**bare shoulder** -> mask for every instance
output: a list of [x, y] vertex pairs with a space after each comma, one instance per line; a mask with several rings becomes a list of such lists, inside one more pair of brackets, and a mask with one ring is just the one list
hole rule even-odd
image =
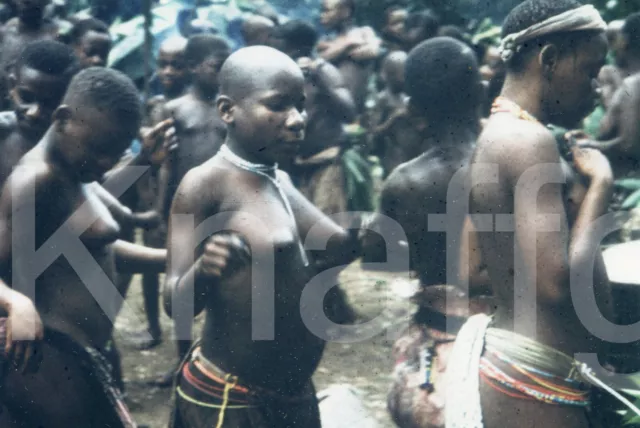
[[182, 96], [177, 98], [169, 101], [164, 105], [164, 108], [166, 112], [171, 113], [175, 112], [179, 107], [181, 104], [181, 100], [184, 96], [185, 95]]
[[427, 159], [423, 155], [400, 165], [393, 170], [383, 184], [381, 196], [381, 211], [386, 213], [413, 210], [417, 203], [434, 197], [439, 198], [448, 184], [448, 180], [442, 178], [449, 175], [445, 174], [442, 167], [438, 162]]
[[148, 100], [146, 103], [146, 107], [149, 109], [156, 108], [159, 106], [163, 105], [167, 105], [168, 103], [164, 95], [156, 95]]
[[506, 114], [495, 116], [489, 120], [478, 140], [476, 152], [472, 164], [485, 163], [497, 163], [504, 172], [517, 176], [533, 165], [545, 163], [560, 163], [560, 156], [556, 141], [550, 130], [538, 123], [520, 120]]
[[638, 102], [640, 99], [640, 74], [636, 74], [626, 78], [622, 80], [622, 83], [617, 90], [613, 98], [618, 98], [622, 99], [631, 100]]
[[35, 195], [35, 200], [38, 201], [42, 199], [37, 195], [49, 195], [59, 192], [59, 184], [56, 179], [51, 166], [42, 160], [31, 160], [25, 156], [15, 168], [5, 183], [2, 192], [1, 204], [4, 206], [10, 205], [17, 201], [19, 202], [32, 199], [30, 195]]
[[228, 166], [220, 161], [219, 157], [215, 156], [204, 163], [190, 170], [184, 177], [180, 183], [174, 199], [174, 205], [179, 212], [195, 212], [192, 210], [199, 209], [208, 211], [208, 207], [215, 206], [221, 203], [224, 197], [225, 189], [229, 187], [230, 173]]
[[283, 188], [288, 196], [292, 196], [297, 198], [301, 197], [304, 198], [304, 197], [297, 188], [294, 184], [290, 176], [286, 171], [278, 169], [276, 172], [276, 178]]
[[172, 113], [177, 113], [181, 111], [185, 106], [191, 103], [192, 98], [190, 94], [184, 94], [184, 95], [169, 101], [165, 105], [165, 111]]

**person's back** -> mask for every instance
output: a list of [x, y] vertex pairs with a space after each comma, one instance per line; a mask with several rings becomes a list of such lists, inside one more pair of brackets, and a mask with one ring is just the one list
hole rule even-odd
[[[424, 119], [431, 124], [427, 130], [425, 138], [429, 143], [424, 153], [394, 169], [384, 183], [379, 213], [397, 222], [402, 228], [407, 238], [411, 269], [415, 271], [420, 281], [420, 289], [412, 299], [419, 306], [411, 325], [395, 343], [393, 353], [396, 363], [393, 386], [388, 398], [389, 408], [396, 424], [402, 427], [424, 426], [426, 421], [437, 427], [444, 416], [442, 407], [435, 404], [443, 401], [444, 382], [440, 375], [446, 366], [455, 332], [447, 329], [451, 325], [460, 326], [467, 320], [467, 313], [489, 312], [487, 300], [473, 289], [468, 294], [463, 284], [471, 278], [462, 278], [461, 265], [471, 263], [461, 257], [467, 253], [461, 250], [472, 231], [465, 228], [467, 209], [464, 198], [468, 191], [467, 175], [474, 144], [480, 130], [479, 106], [481, 101], [481, 83], [477, 60], [473, 51], [464, 44], [450, 38], [438, 37], [420, 44], [409, 54], [406, 67], [406, 79], [410, 106], [415, 111], [420, 111]], [[421, 367], [430, 362], [431, 376], [424, 376]], [[447, 221], [438, 228], [435, 216], [446, 216]], [[375, 231], [387, 221], [373, 223]], [[423, 383], [417, 386], [412, 379], [423, 378]], [[477, 267], [473, 266], [463, 272], [469, 272]]]
[[[594, 267], [591, 258], [600, 241], [591, 228], [593, 222], [606, 212], [611, 189], [611, 170], [603, 155], [595, 151], [573, 149], [574, 167], [586, 178], [587, 188], [583, 200], [571, 201], [569, 182], [574, 174], [561, 159], [557, 144], [551, 133], [543, 124], [549, 122], [570, 128], [578, 123], [593, 108], [596, 95], [592, 84], [605, 60], [607, 46], [604, 31], [606, 25], [595, 8], [570, 0], [557, 1], [529, 0], [512, 10], [503, 27], [503, 57], [507, 62], [507, 75], [501, 95], [493, 105], [492, 113], [478, 141], [470, 172], [479, 183], [471, 189], [471, 214], [490, 215], [496, 224], [485, 232], [474, 216], [482, 257], [487, 268], [495, 298], [496, 312], [492, 319], [480, 316], [473, 317], [461, 330], [451, 355], [451, 361], [447, 399], [457, 401], [465, 408], [458, 412], [447, 406], [447, 426], [465, 426], [479, 423], [487, 428], [549, 426], [580, 427], [590, 426], [584, 407], [590, 404], [589, 390], [581, 376], [570, 372], [575, 354], [601, 351], [602, 342], [588, 331], [577, 314], [583, 307], [574, 307], [570, 276], [593, 268], [594, 282], [581, 285], [595, 295], [604, 315], [609, 316], [610, 293], [606, 273], [598, 256]], [[466, 370], [478, 370], [479, 363], [480, 386], [471, 387], [459, 374]], [[542, 371], [559, 378], [551, 384], [537, 382], [534, 374]], [[472, 340], [484, 345], [484, 350], [472, 351]], [[576, 214], [568, 210], [572, 202], [579, 207]], [[539, 31], [524, 31], [536, 24]], [[502, 384], [505, 375], [515, 380]], [[536, 357], [531, 359], [522, 352], [526, 350]], [[523, 364], [527, 365], [520, 373], [515, 369]], [[567, 392], [557, 396], [558, 388]], [[470, 415], [470, 419], [464, 420], [462, 414]]]

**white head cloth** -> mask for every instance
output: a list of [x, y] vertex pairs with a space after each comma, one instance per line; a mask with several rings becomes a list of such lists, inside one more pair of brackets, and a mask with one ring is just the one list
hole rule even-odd
[[520, 32], [507, 35], [502, 41], [500, 47], [500, 54], [504, 62], [508, 62], [520, 49], [525, 42], [547, 35], [556, 33], [580, 31], [593, 30], [607, 30], [607, 25], [596, 8], [592, 5], [585, 5], [549, 18], [542, 22], [535, 24], [528, 28]]

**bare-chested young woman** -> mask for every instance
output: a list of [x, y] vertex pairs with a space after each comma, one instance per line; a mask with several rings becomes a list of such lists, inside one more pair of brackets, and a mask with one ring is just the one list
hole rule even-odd
[[[267, 47], [250, 47], [234, 53], [223, 66], [220, 77], [219, 115], [228, 127], [227, 140], [217, 156], [189, 172], [180, 185], [173, 204], [169, 235], [169, 265], [167, 275], [165, 302], [175, 319], [195, 297], [195, 313], [206, 312], [206, 318], [200, 341], [181, 365], [176, 383], [173, 427], [320, 427], [318, 407], [311, 379], [323, 353], [325, 341], [311, 332], [303, 319], [313, 310], [301, 301], [307, 282], [320, 270], [349, 263], [358, 253], [355, 239], [319, 211], [294, 188], [286, 174], [277, 169], [276, 163], [293, 157], [304, 139], [305, 117], [304, 75], [295, 62], [284, 54]], [[273, 336], [271, 340], [253, 340], [254, 329], [264, 325], [251, 317], [273, 301]], [[193, 228], [215, 215], [221, 215], [215, 234], [200, 244]], [[301, 242], [309, 233], [329, 239], [326, 251], [307, 253]], [[271, 286], [271, 271], [275, 294], [252, 300], [252, 291], [260, 293]], [[178, 214], [192, 214], [193, 225], [178, 220]], [[314, 303], [322, 308], [322, 297], [310, 288]]]
[[[122, 291], [115, 287], [117, 272], [139, 272], [144, 269], [164, 270], [166, 250], [151, 250], [118, 240], [120, 228], [101, 195], [105, 191], [95, 181], [115, 165], [139, 129], [141, 114], [138, 93], [131, 80], [118, 72], [102, 68], [89, 68], [74, 77], [61, 104], [53, 113], [53, 123], [38, 145], [21, 160], [6, 184], [0, 202], [0, 261], [2, 277], [2, 295], [23, 297], [7, 299], [6, 346], [7, 355], [3, 358], [3, 375], [0, 400], [7, 411], [3, 416], [9, 427], [33, 427], [37, 426], [130, 427], [135, 426], [112, 379], [111, 370], [104, 357], [112, 336], [113, 323], [122, 303]], [[38, 371], [32, 372], [30, 363], [42, 362]], [[38, 265], [43, 271], [37, 275]]]

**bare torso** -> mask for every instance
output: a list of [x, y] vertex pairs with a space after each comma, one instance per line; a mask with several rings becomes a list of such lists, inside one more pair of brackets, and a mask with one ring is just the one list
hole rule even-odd
[[[93, 190], [96, 184], [82, 185], [72, 182], [52, 170], [51, 165], [44, 162], [44, 154], [39, 146], [26, 155], [18, 168], [24, 167], [41, 171], [36, 190], [36, 249], [44, 244], [61, 227], [70, 229], [79, 228], [85, 216], [96, 216], [97, 220], [80, 235], [80, 241], [90, 253], [96, 265], [80, 264], [71, 265], [64, 256], [58, 259], [45, 269], [36, 282], [36, 306], [46, 326], [67, 334], [82, 344], [101, 348], [111, 339], [113, 324], [96, 300], [89, 288], [97, 283], [98, 277], [104, 275], [117, 285], [115, 261], [111, 245], [119, 236], [120, 228], [104, 203]], [[109, 303], [115, 314], [119, 308], [117, 300]]]
[[0, 158], [0, 186], [4, 186], [5, 182], [13, 170], [20, 160], [37, 142], [25, 136], [19, 131], [15, 115], [15, 113], [7, 111], [0, 113], [0, 140], [0, 150], [2, 154]]
[[408, 114], [403, 114], [391, 120], [390, 126], [375, 138], [374, 145], [374, 154], [377, 154], [380, 158], [381, 163], [386, 174], [388, 174], [394, 169], [401, 164], [417, 157], [424, 153], [428, 146], [425, 142], [424, 134], [425, 130], [417, 126]]
[[176, 189], [182, 179], [190, 169], [200, 165], [215, 155], [223, 143], [226, 135], [226, 129], [224, 124], [220, 119], [215, 105], [203, 102], [191, 94], [187, 94], [166, 104], [167, 114], [174, 118], [176, 133], [179, 143], [176, 151], [172, 153], [168, 200], [169, 205]]
[[[483, 214], [515, 214], [514, 197], [515, 189], [507, 177], [509, 158], [502, 154], [504, 152], [513, 153], [518, 151], [518, 141], [512, 141], [513, 147], [507, 148], [497, 143], [494, 134], [510, 125], [507, 115], [499, 115], [489, 121], [479, 141], [473, 160], [472, 173], [478, 164], [499, 164], [498, 182], [494, 184], [480, 184], [473, 189], [471, 199], [471, 212]], [[496, 301], [495, 327], [513, 330], [516, 316], [514, 309], [514, 282], [516, 267], [524, 262], [515, 251], [515, 233], [479, 232], [478, 237], [484, 261], [487, 266]], [[536, 321], [537, 340], [570, 355], [581, 352], [595, 352], [602, 343], [590, 334], [576, 315], [571, 298], [566, 299], [558, 299], [552, 304], [540, 302], [536, 305]], [[595, 291], [601, 303], [610, 301], [610, 290], [602, 258], [598, 255], [594, 269], [594, 281]], [[569, 195], [575, 195], [576, 190], [566, 187], [575, 181], [573, 173], [557, 154], [557, 161], [562, 168], [566, 182], [564, 186], [565, 204], [565, 211], [568, 217], [578, 211], [572, 204], [583, 202], [569, 200]], [[484, 176], [484, 181], [490, 183], [489, 177]], [[575, 219], [568, 218], [570, 226]], [[540, 293], [541, 283], [536, 291]]]
[[[454, 207], [447, 205], [449, 187], [456, 184], [451, 180], [457, 173], [459, 177], [465, 176], [473, 146], [461, 144], [457, 147], [435, 147], [418, 157], [396, 168], [386, 181], [381, 200], [381, 212], [398, 221], [407, 235], [411, 259], [411, 267], [418, 275], [423, 286], [451, 284], [457, 284], [457, 278], [447, 278], [447, 263], [455, 263], [452, 272], [458, 272], [458, 257], [453, 257], [447, 239], [458, 242], [463, 227], [464, 215], [459, 218], [453, 217]], [[446, 214], [457, 223], [447, 225], [454, 237], [444, 231], [428, 230], [429, 215]]]
[[58, 36], [58, 27], [53, 23], [45, 23], [40, 29], [31, 31], [27, 30], [21, 31], [19, 20], [15, 18], [6, 23], [2, 29], [2, 40], [0, 48], [0, 63], [3, 71], [7, 71], [15, 62], [26, 45], [32, 42], [49, 39], [54, 41]]
[[[253, 262], [257, 263], [257, 271], [252, 275], [250, 265], [240, 268], [211, 292], [206, 303], [206, 319], [202, 337], [203, 353], [223, 369], [237, 376], [246, 383], [289, 394], [303, 389], [308, 383], [320, 360], [325, 342], [311, 333], [302, 321], [300, 301], [302, 290], [315, 273], [313, 268], [304, 266], [298, 243], [297, 225], [290, 218], [275, 186], [265, 178], [233, 167], [218, 156], [201, 166], [202, 190], [216, 185], [223, 193], [214, 200], [205, 195], [205, 215], [209, 216], [222, 212], [232, 213], [223, 226], [244, 236], [251, 245]], [[255, 342], [252, 338], [252, 287], [269, 286], [271, 267], [273, 267], [275, 333], [274, 340]], [[286, 179], [281, 179], [286, 193], [296, 192]], [[262, 299], [258, 299], [255, 304], [269, 304]]]

